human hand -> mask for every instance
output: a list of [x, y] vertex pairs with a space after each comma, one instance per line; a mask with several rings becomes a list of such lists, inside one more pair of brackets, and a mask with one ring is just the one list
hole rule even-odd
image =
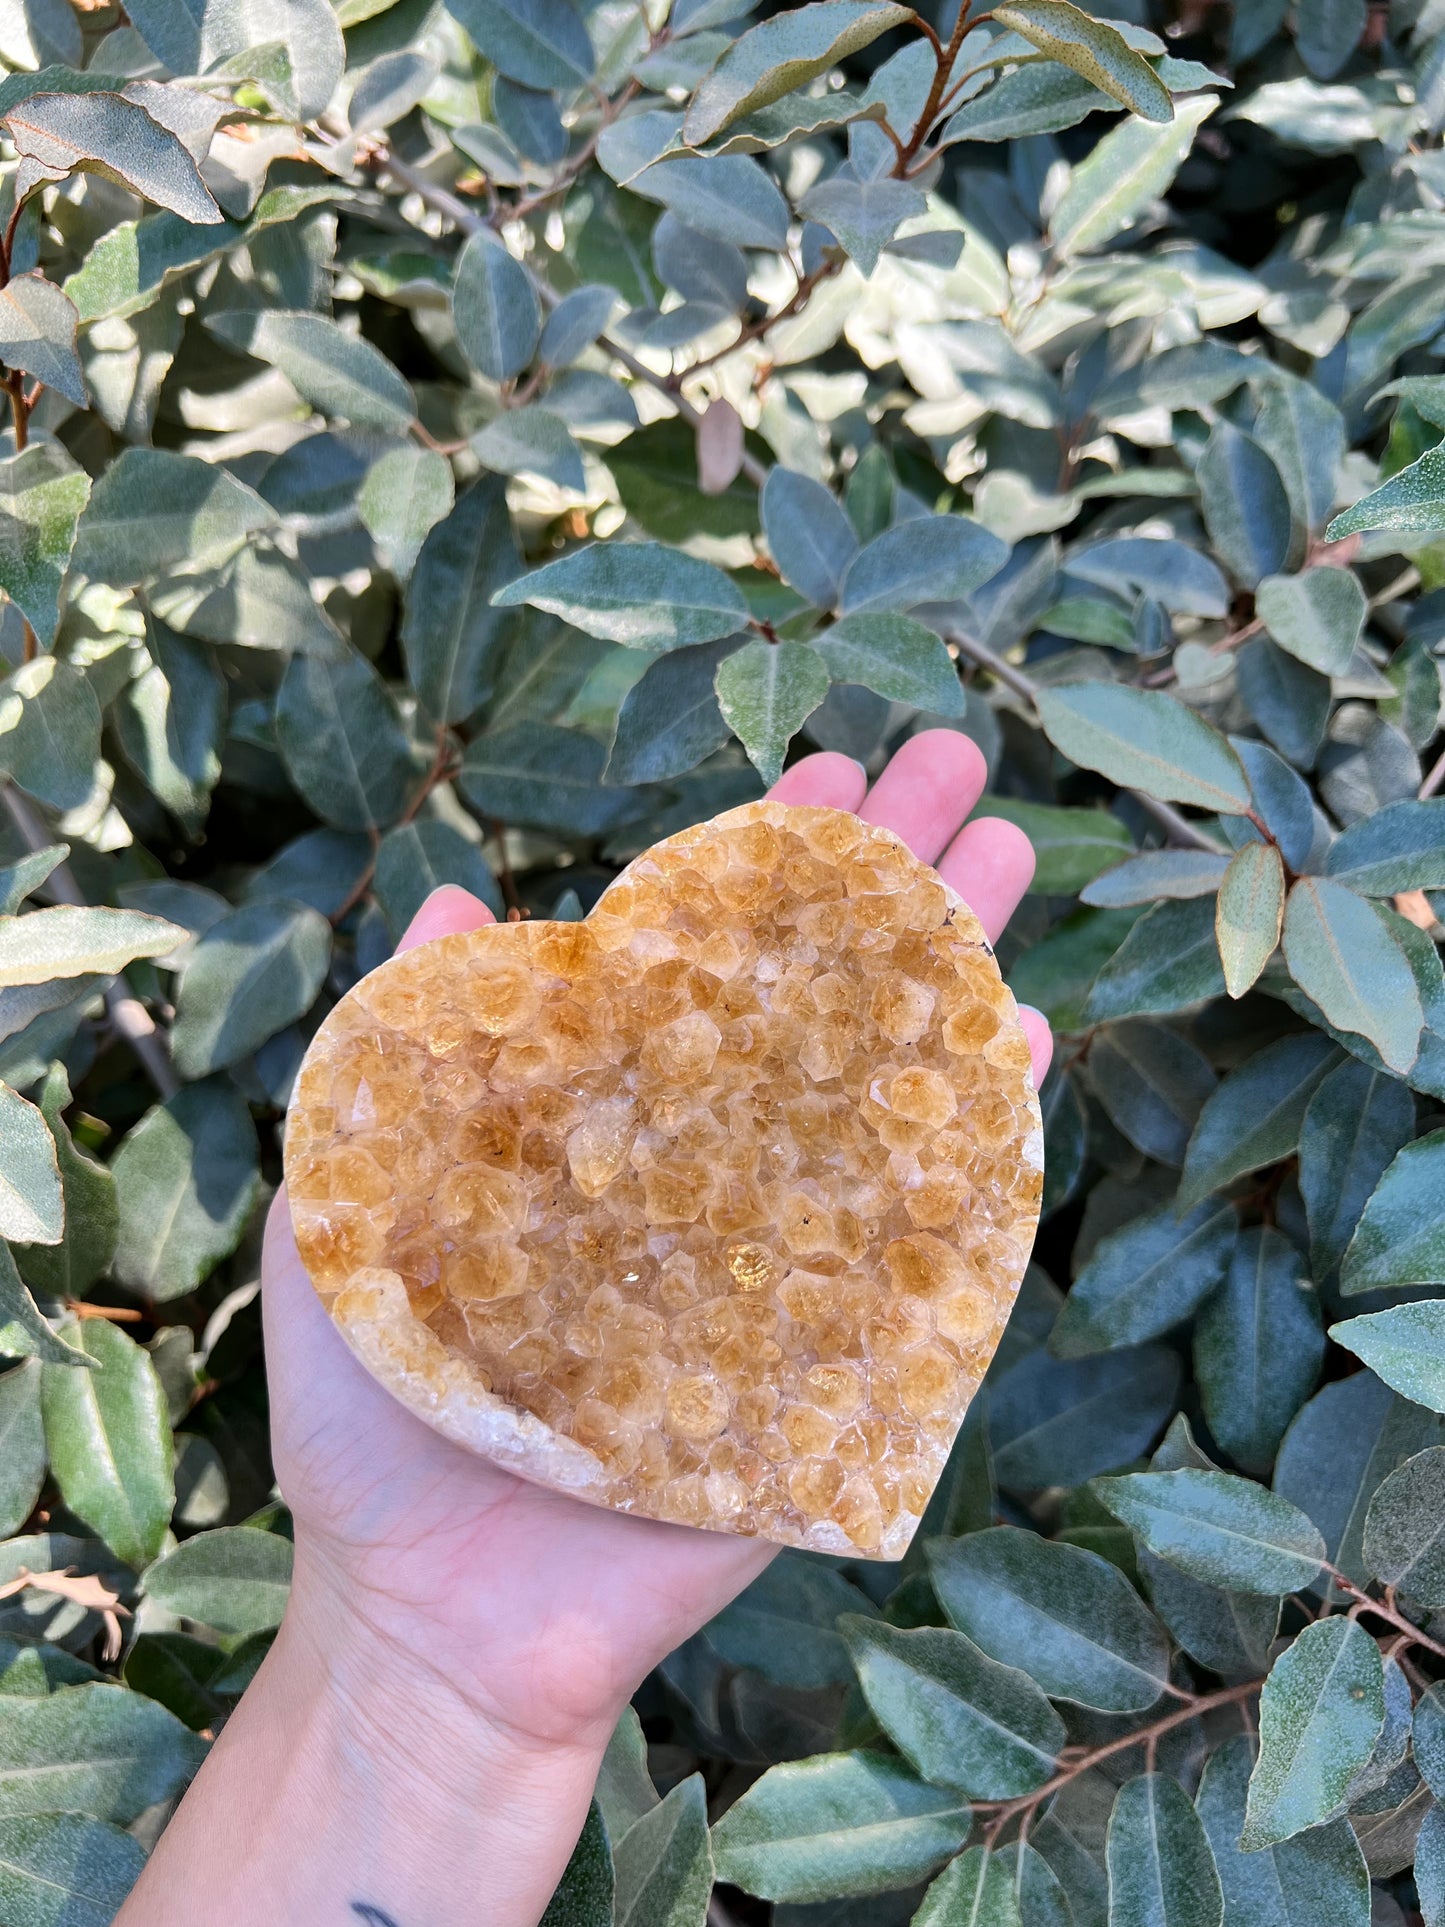
[[[323, 1617], [330, 1642], [365, 1646], [371, 1666], [423, 1666], [501, 1732], [529, 1744], [601, 1747], [632, 1690], [654, 1664], [715, 1613], [764, 1567], [776, 1548], [751, 1540], [625, 1517], [528, 1484], [441, 1437], [370, 1378], [335, 1330], [305, 1276], [282, 1195], [271, 1213], [262, 1268], [275, 1467], [295, 1520], [297, 1563], [295, 1609]], [[983, 818], [959, 829], [982, 793], [986, 769], [976, 746], [958, 732], [935, 729], [907, 742], [870, 790], [858, 765], [828, 752], [796, 763], [771, 793], [781, 801], [845, 808], [895, 831], [971, 905], [992, 941], [997, 938], [1032, 878], [1033, 856], [1025, 836], [1006, 821]], [[450, 887], [430, 897], [400, 944], [402, 949], [493, 921], [483, 903]], [[1051, 1040], [1038, 1012], [1023, 1012], [1038, 1081], [1047, 1065]]]

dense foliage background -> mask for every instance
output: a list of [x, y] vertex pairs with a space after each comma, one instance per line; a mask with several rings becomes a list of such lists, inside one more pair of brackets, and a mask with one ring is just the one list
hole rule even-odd
[[1343, 1927], [1445, 1921], [1445, 1298], [1445, 932], [1441, 649], [1445, 636], [1445, 11], [1438, 0], [1137, 0], [1108, 28], [1056, 0], [966, 10], [851, 0], [786, 10], [718, 0], [129, 0], [2, 0], [0, 352], [12, 422], [0, 464], [0, 1078], [0, 1913], [7, 1927], [106, 1922], [280, 1619], [291, 1551], [267, 1460], [256, 1246], [286, 1097], [309, 1032], [443, 880], [507, 910], [577, 917], [631, 852], [758, 791], [792, 749], [826, 744], [876, 767], [909, 731], [948, 722], [986, 750], [992, 797], [1037, 840], [1039, 871], [1004, 961], [1061, 1034], [1048, 1112], [1048, 1212], [1022, 1301], [921, 1542], [898, 1569], [783, 1555], [753, 1590], [658, 1671], [616, 1740], [557, 1921], [1025, 1927]]

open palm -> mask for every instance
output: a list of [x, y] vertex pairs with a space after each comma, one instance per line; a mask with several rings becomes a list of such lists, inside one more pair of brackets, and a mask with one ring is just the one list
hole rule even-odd
[[[444, 1439], [377, 1385], [350, 1353], [310, 1287], [295, 1246], [283, 1194], [271, 1213], [262, 1268], [275, 1465], [295, 1521], [298, 1565], [381, 1642], [425, 1663], [503, 1726], [540, 1740], [575, 1740], [610, 1725], [627, 1694], [659, 1659], [717, 1611], [765, 1566], [775, 1549], [760, 1542], [620, 1516], [523, 1482]], [[1033, 855], [1021, 831], [995, 818], [963, 824], [982, 792], [985, 766], [974, 744], [957, 732], [937, 730], [912, 738], [869, 790], [859, 766], [836, 754], [815, 754], [791, 768], [771, 793], [781, 801], [846, 808], [897, 833], [971, 905], [991, 939], [996, 938], [1031, 880]], [[481, 901], [450, 887], [430, 897], [402, 941], [403, 948], [493, 921]], [[1047, 1064], [1050, 1041], [1042, 1017], [1024, 1012], [1038, 1080]]]

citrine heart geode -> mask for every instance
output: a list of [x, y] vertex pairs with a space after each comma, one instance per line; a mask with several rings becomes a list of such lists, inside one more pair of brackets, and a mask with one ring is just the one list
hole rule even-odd
[[310, 1047], [288, 1123], [285, 1170], [299, 1249], [330, 1315], [373, 1375], [438, 1430], [524, 1477], [616, 1510], [850, 1555], [897, 1559], [905, 1549], [1007, 1320], [1030, 1250], [1041, 1194], [1041, 1130], [1026, 1041], [977, 919], [896, 837], [840, 811], [758, 802], [667, 839], [633, 862], [582, 923], [511, 923], [438, 940], [386, 963], [340, 1000]]

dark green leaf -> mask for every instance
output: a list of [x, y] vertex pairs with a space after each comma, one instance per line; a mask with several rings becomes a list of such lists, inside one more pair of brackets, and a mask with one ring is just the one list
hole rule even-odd
[[868, 1704], [881, 1726], [924, 1778], [938, 1785], [954, 1786], [977, 1799], [1009, 1799], [1031, 1790], [1049, 1778], [1066, 1735], [1062, 1722], [1026, 1673], [991, 1660], [963, 1634], [930, 1626], [901, 1631], [882, 1622], [846, 1616], [840, 1624]]
[[42, 1315], [22, 1281], [8, 1244], [0, 1239], [0, 1349], [10, 1355], [32, 1357], [58, 1364], [88, 1367], [87, 1356], [65, 1342]]
[[710, 564], [655, 543], [589, 545], [512, 582], [493, 595], [493, 603], [507, 608], [527, 604], [554, 614], [590, 634], [654, 653], [723, 638], [746, 628], [749, 619], [746, 601], [732, 580]]
[[[0, 360], [62, 394], [77, 407], [86, 407], [88, 397], [77, 349], [77, 313], [71, 298], [36, 271], [14, 276], [0, 293]], [[50, 481], [62, 475], [71, 483], [70, 500], [62, 506], [52, 489], [50, 506], [31, 505], [29, 540], [37, 544], [48, 533], [52, 544], [68, 524], [72, 540], [76, 521], [88, 490], [81, 486], [76, 500], [78, 472], [62, 459], [56, 445], [37, 444], [35, 454], [47, 447], [50, 456], [30, 465]], [[49, 530], [33, 526], [43, 518], [51, 523]], [[21, 468], [27, 451], [21, 451], [14, 464]]]
[[814, 4], [791, 10], [752, 29], [730, 46], [696, 92], [685, 121], [684, 136], [689, 146], [702, 146], [744, 115], [766, 106], [806, 84], [911, 16], [909, 9], [890, 0], [816, 0]]
[[325, 918], [308, 906], [269, 899], [247, 905], [214, 923], [201, 937], [186, 962], [177, 993], [172, 1049], [178, 1071], [188, 1079], [198, 1079], [236, 1062], [310, 1010], [324, 980], [331, 956], [331, 932]]
[[1329, 541], [1339, 541], [1350, 535], [1378, 530], [1433, 532], [1445, 525], [1445, 443], [1428, 451], [1331, 521], [1325, 534]]
[[1225, 1927], [1371, 1927], [1370, 1875], [1348, 1821], [1342, 1818], [1248, 1854], [1240, 1846], [1254, 1748], [1248, 1736], [1234, 1736], [1209, 1757], [1196, 1801], [1209, 1840], [1224, 1897]]
[[712, 1891], [714, 1871], [708, 1828], [706, 1794], [701, 1776], [695, 1773], [671, 1789], [667, 1796], [635, 1820], [614, 1848], [616, 1872], [615, 1927], [691, 1927], [703, 1921]]
[[1249, 642], [1238, 652], [1236, 670], [1239, 692], [1247, 709], [1280, 753], [1301, 768], [1311, 764], [1319, 747], [1330, 712], [1330, 688], [1328, 680], [1284, 652], [1266, 636]]
[[954, 1860], [931, 1885], [918, 1912], [913, 1916], [912, 1927], [957, 1927], [957, 1923], [967, 1923], [967, 1927], [1023, 1927], [1020, 1905], [1006, 1854], [994, 1854], [985, 1846], [974, 1846]]
[[595, 58], [587, 30], [569, 0], [494, 0], [448, 0], [448, 8], [483, 54], [508, 78], [541, 90], [576, 88], [591, 76]]
[[607, 753], [594, 737], [539, 722], [525, 722], [478, 738], [468, 748], [458, 781], [464, 797], [485, 817], [583, 836], [599, 835], [638, 812], [634, 795], [599, 785]]
[[819, 608], [830, 609], [838, 602], [845, 573], [860, 544], [836, 498], [817, 481], [781, 466], [771, 469], [761, 493], [761, 513], [769, 547], [783, 579]]
[[1356, 576], [1346, 568], [1312, 567], [1295, 576], [1270, 575], [1259, 582], [1256, 592], [1256, 607], [1267, 631], [1274, 641], [1291, 655], [1325, 675], [1343, 674], [1350, 664], [1364, 628], [1367, 609], [1366, 595]]
[[730, 735], [715, 693], [717, 667], [740, 645], [740, 638], [726, 637], [666, 653], [650, 664], [622, 701], [603, 781], [619, 785], [662, 781], [685, 773], [724, 744]]
[[1383, 1174], [1365, 1204], [1342, 1264], [1342, 1290], [1347, 1296], [1369, 1290], [1445, 1282], [1445, 1235], [1440, 1216], [1440, 1180], [1445, 1168], [1445, 1131], [1437, 1131], [1403, 1147]]
[[150, 1299], [165, 1301], [191, 1292], [238, 1243], [250, 1214], [259, 1181], [257, 1137], [246, 1104], [233, 1086], [219, 1079], [191, 1086], [149, 1111], [126, 1137], [111, 1167], [116, 1183], [120, 1218], [114, 1268], [118, 1280]]
[[1250, 1473], [1261, 1474], [1271, 1465], [1289, 1423], [1314, 1388], [1325, 1349], [1318, 1300], [1295, 1246], [1271, 1227], [1253, 1227], [1240, 1235], [1221, 1290], [1205, 1305], [1196, 1327], [1194, 1346], [1195, 1369], [1211, 1434], [1237, 1464]]
[[1149, 1020], [1125, 1020], [1105, 1027], [1096, 1035], [1087, 1059], [1090, 1085], [1116, 1127], [1145, 1154], [1173, 1167], [1181, 1165], [1202, 1105], [1215, 1090], [1217, 1079], [1206, 1057], [1174, 1029]]
[[990, 1658], [1029, 1674], [1048, 1695], [1110, 1712], [1139, 1712], [1155, 1703], [1168, 1680], [1169, 1648], [1159, 1626], [1117, 1569], [1092, 1553], [1012, 1528], [997, 1528], [929, 1546], [929, 1568], [935, 1592], [953, 1626], [971, 1638]]
[[1340, 1264], [1364, 1208], [1396, 1154], [1407, 1141], [1415, 1125], [1415, 1106], [1408, 1089], [1398, 1079], [1349, 1057], [1326, 1076], [1311, 1099], [1301, 1129], [1299, 1145], [1299, 1183], [1308, 1218], [1312, 1264], [1316, 1278], [1326, 1280]]
[[543, 329], [540, 299], [526, 271], [494, 236], [478, 234], [469, 241], [458, 262], [453, 293], [453, 318], [462, 347], [475, 367], [490, 380], [500, 383], [515, 377], [528, 365], [537, 349]]
[[352, 649], [336, 662], [300, 655], [292, 656], [276, 699], [275, 739], [294, 783], [319, 816], [343, 829], [383, 828], [401, 817], [417, 775], [409, 743], [391, 695], [373, 667]]
[[0, 1819], [0, 1907], [8, 1917], [26, 1922], [28, 1927], [108, 1927], [144, 1867], [145, 1852], [136, 1840], [117, 1826], [77, 1813], [53, 1813]]
[[1173, 1204], [1138, 1216], [1100, 1242], [1075, 1281], [1049, 1340], [1051, 1351], [1066, 1359], [1136, 1344], [1162, 1334], [1191, 1315], [1225, 1275], [1235, 1243], [1237, 1224], [1234, 1208], [1225, 1200], [1206, 1199], [1180, 1218]]
[[225, 561], [255, 532], [275, 522], [275, 512], [254, 491], [215, 465], [167, 450], [135, 448], [125, 450], [101, 476], [79, 525], [74, 566], [88, 577], [120, 587], [134, 585], [179, 563], [193, 569]]
[[562, 1879], [543, 1915], [538, 1927], [614, 1927], [614, 1870], [607, 1830], [599, 1808], [594, 1800]]
[[1228, 867], [1228, 856], [1201, 851], [1165, 850], [1145, 852], [1103, 872], [1079, 892], [1084, 903], [1110, 908], [1154, 903], [1159, 899], [1185, 899], [1215, 894]]
[[0, 1083], [0, 1237], [13, 1242], [34, 1242], [53, 1246], [61, 1241], [64, 1214], [62, 1193], [54, 1140], [40, 1109]]
[[872, 276], [881, 255], [906, 221], [926, 213], [927, 199], [915, 185], [887, 177], [859, 180], [839, 172], [809, 190], [800, 204], [801, 212], [829, 230], [863, 275]]
[[1244, 1174], [1287, 1157], [1297, 1148], [1307, 1108], [1323, 1079], [1338, 1060], [1329, 1040], [1311, 1032], [1284, 1038], [1256, 1053], [1224, 1079], [1203, 1107], [1185, 1158], [1179, 1200], [1181, 1207], [1189, 1207]]
[[1223, 993], [1224, 983], [1214, 926], [1214, 904], [1207, 896], [1159, 903], [1133, 924], [1119, 947], [1098, 972], [1083, 1012], [1090, 1023], [1139, 1014], [1164, 1014], [1187, 1008]]
[[506, 911], [499, 887], [477, 844], [450, 823], [438, 818], [421, 817], [392, 829], [383, 840], [377, 853], [374, 886], [394, 939], [398, 941], [433, 890], [448, 885], [461, 888], [482, 899], [499, 919]]
[[853, 1680], [853, 1669], [843, 1639], [834, 1628], [840, 1614], [868, 1615], [868, 1598], [837, 1573], [794, 1552], [785, 1551], [704, 1629], [709, 1642], [729, 1664], [753, 1668], [777, 1685], [807, 1689]]
[[0, 766], [23, 790], [60, 811], [82, 808], [92, 796], [100, 754], [100, 710], [89, 683], [80, 671], [53, 656], [42, 656], [21, 665], [0, 686]]
[[1196, 470], [1205, 522], [1217, 553], [1244, 586], [1252, 589], [1285, 566], [1291, 546], [1291, 513], [1288, 497], [1277, 467], [1258, 442], [1225, 420], [1217, 422]]
[[1364, 1555], [1372, 1575], [1426, 1607], [1445, 1605], [1445, 1506], [1445, 1447], [1435, 1446], [1407, 1460], [1382, 1482], [1372, 1499], [1365, 1524]]
[[978, 806], [978, 815], [1001, 817], [1025, 831], [1034, 849], [1036, 865], [1030, 887], [1035, 894], [1074, 894], [1133, 847], [1127, 827], [1113, 814], [1099, 809], [1068, 809], [1006, 797], [984, 795]]
[[843, 1895], [881, 1893], [922, 1879], [962, 1846], [970, 1828], [970, 1812], [956, 1794], [926, 1786], [898, 1762], [867, 1752], [837, 1753], [772, 1768], [730, 1807], [712, 1831], [717, 1877], [773, 1900], [814, 1900]]
[[1234, 1591], [1275, 1595], [1310, 1585], [1324, 1560], [1324, 1542], [1308, 1517], [1294, 1506], [1248, 1481], [1222, 1472], [1188, 1469], [1096, 1480], [1093, 1490], [1151, 1551], [1201, 1582]]
[[1366, 895], [1384, 896], [1415, 889], [1438, 889], [1445, 886], [1445, 799], [1402, 800], [1352, 824], [1333, 842], [1326, 860], [1326, 873], [1337, 882]]
[[363, 425], [405, 432], [413, 421], [417, 407], [410, 386], [386, 358], [364, 338], [344, 331], [336, 322], [318, 314], [270, 309], [208, 315], [205, 326], [232, 349], [275, 366], [308, 402], [325, 414]]
[[33, 93], [5, 113], [9, 136], [19, 156], [36, 164], [42, 179], [59, 179], [74, 168], [103, 174], [193, 224], [220, 223], [223, 218], [184, 143], [135, 101], [117, 93], [54, 93]]
[[1126, 1782], [1119, 1792], [1108, 1826], [1109, 1927], [1222, 1927], [1224, 1916], [1220, 1883], [1205, 1829], [1182, 1786], [1166, 1774], [1151, 1772]]
[[1117, 29], [1093, 18], [1065, 0], [1008, 0], [1008, 4], [994, 9], [993, 18], [1038, 48], [1047, 58], [1073, 70], [1119, 104], [1141, 116], [1145, 121], [1168, 124], [1175, 116], [1170, 93], [1141, 55], [1133, 50]]
[[1168, 695], [1105, 682], [1086, 682], [1041, 690], [1038, 710], [1049, 738], [1068, 758], [1084, 767], [1097, 770], [1118, 784], [1141, 789], [1154, 797], [1237, 814], [1249, 806], [1249, 788], [1242, 767], [1226, 740], [1191, 710]]
[[402, 638], [410, 683], [432, 716], [443, 722], [461, 721], [480, 707], [490, 691], [498, 646], [509, 619], [492, 607], [492, 595], [517, 575], [519, 564], [503, 483], [485, 476], [463, 493], [450, 514], [430, 531], [419, 553], [408, 588]]
[[1286, 1840], [1329, 1819], [1341, 1803], [1352, 1775], [1369, 1760], [1385, 1719], [1383, 1675], [1379, 1648], [1356, 1620], [1338, 1617], [1308, 1625], [1273, 1667], [1260, 1699], [1260, 1755], [1250, 1782], [1246, 1818], [1240, 1842], [1246, 1853]]
[[1007, 1489], [1030, 1491], [1053, 1485], [1073, 1485], [1096, 1474], [1131, 1462], [1155, 1440], [1174, 1409], [1180, 1373], [1175, 1355], [1165, 1348], [1151, 1346], [1081, 1359], [1059, 1360], [1040, 1349], [1024, 1357], [998, 1380], [990, 1401], [990, 1434], [999, 1484]]
[[847, 614], [887, 609], [905, 611], [925, 602], [950, 601], [966, 597], [1001, 570], [1009, 554], [1004, 543], [977, 522], [961, 515], [923, 515], [889, 528], [866, 544], [848, 565], [842, 585], [841, 606]]
[[[8, 1537], [21, 1532], [40, 1495], [46, 1468], [45, 1442], [40, 1409], [40, 1366], [32, 1360], [0, 1374], [0, 1536]], [[0, 1690], [12, 1690], [1, 1681]]]
[[786, 247], [789, 208], [771, 175], [755, 160], [742, 154], [723, 157], [699, 155], [661, 161], [644, 168], [630, 183], [633, 193], [662, 204], [687, 226], [724, 243], [776, 252]]

